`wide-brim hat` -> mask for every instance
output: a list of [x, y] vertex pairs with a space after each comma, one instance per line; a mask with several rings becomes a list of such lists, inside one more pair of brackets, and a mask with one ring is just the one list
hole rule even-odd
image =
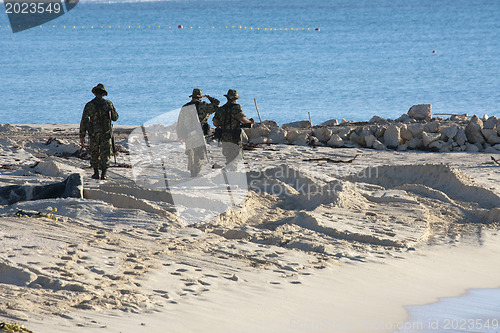
[[227, 94], [223, 95], [228, 99], [239, 99], [240, 97], [238, 95], [237, 91], [232, 89], [229, 89], [227, 93]]
[[94, 87], [92, 89], [92, 93], [96, 94], [96, 91], [100, 91], [103, 92], [104, 97], [105, 96], [108, 94], [104, 85], [100, 83], [98, 84]]
[[194, 88], [196, 89], [193, 89], [192, 95], [188, 96], [191, 97], [197, 97], [195, 98], [203, 97], [202, 90], [198, 88]]

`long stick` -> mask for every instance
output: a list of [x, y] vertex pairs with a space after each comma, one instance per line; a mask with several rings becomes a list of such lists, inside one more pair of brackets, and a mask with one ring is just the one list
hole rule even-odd
[[308, 112], [309, 121], [311, 126], [312, 126], [311, 115], [310, 117], [310, 112]]
[[259, 110], [257, 106], [256, 100], [254, 97], [254, 103], [256, 108], [260, 123], [262, 123], [262, 121]]

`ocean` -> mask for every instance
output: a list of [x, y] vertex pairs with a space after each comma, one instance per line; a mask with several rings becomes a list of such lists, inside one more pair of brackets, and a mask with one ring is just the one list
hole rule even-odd
[[257, 118], [254, 104], [256, 100], [263, 119], [274, 119], [280, 123], [311, 118], [315, 125], [332, 118], [365, 121], [375, 115], [395, 119], [415, 104], [431, 103], [435, 113], [500, 115], [500, 0], [276, 0], [220, 1], [190, 0], [168, 1], [82, 1], [66, 14], [39, 27], [12, 34], [6, 13], [0, 14], [0, 123], [79, 123], [84, 104], [93, 97], [89, 90], [98, 83], [104, 83], [120, 116], [118, 124], [140, 124], [164, 113], [179, 108], [188, 101], [193, 88], [202, 88], [204, 93], [219, 98], [223, 104], [228, 89], [237, 89], [246, 116]]

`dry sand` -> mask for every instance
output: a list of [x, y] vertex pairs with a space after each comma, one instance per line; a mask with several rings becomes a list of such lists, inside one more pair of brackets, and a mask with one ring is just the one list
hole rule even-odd
[[[217, 180], [221, 170], [204, 167], [203, 176], [196, 185], [198, 197], [185, 192], [172, 201], [159, 185], [165, 174], [158, 168], [143, 166], [138, 187], [134, 180], [134, 170], [125, 166], [148, 159], [130, 153], [128, 141], [132, 127], [117, 126], [118, 166], [110, 168], [110, 180], [93, 182], [84, 152], [78, 146], [76, 125], [13, 126], [0, 124], [0, 185], [46, 184], [62, 180], [75, 171], [84, 175], [84, 198], [48, 199], [0, 206], [0, 321], [17, 322], [37, 332], [312, 332], [393, 332], [409, 318], [405, 306], [432, 303], [443, 297], [459, 296], [470, 288], [499, 288], [500, 166], [493, 163], [487, 153], [438, 153], [379, 151], [367, 149], [271, 145], [244, 152], [249, 194], [237, 196], [238, 206], [226, 209], [227, 201]], [[154, 148], [168, 167], [169, 185], [176, 188], [183, 187], [185, 158], [181, 144], [161, 136], [157, 143], [169, 142], [164, 150]], [[209, 147], [213, 163], [223, 164], [220, 149], [214, 142]], [[353, 163], [309, 162], [310, 158], [350, 159], [356, 156]], [[46, 217], [33, 217], [38, 211]]]

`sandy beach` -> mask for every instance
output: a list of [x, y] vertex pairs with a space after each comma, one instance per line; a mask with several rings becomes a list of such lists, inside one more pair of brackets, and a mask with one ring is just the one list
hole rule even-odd
[[[3, 203], [0, 207], [0, 322], [20, 324], [35, 332], [412, 332], [433, 331], [430, 322], [409, 322], [408, 306], [435, 303], [441, 298], [461, 296], [470, 288], [500, 288], [500, 233], [500, 166], [491, 159], [499, 154], [464, 151], [435, 152], [411, 150], [403, 151], [357, 147], [332, 148], [326, 145], [255, 144], [246, 151], [228, 198], [220, 170], [211, 165], [225, 165], [216, 141], [208, 145], [210, 158], [197, 181], [188, 180], [182, 144], [168, 135], [165, 128], [150, 128], [149, 134], [160, 133], [153, 155], [134, 146], [138, 126], [115, 126], [118, 154], [106, 181], [92, 181], [87, 152], [78, 145], [78, 125], [0, 125], [0, 186], [24, 185], [37, 186], [58, 183], [75, 173], [82, 175], [82, 198], [57, 198]], [[443, 322], [434, 332], [443, 331]]]

